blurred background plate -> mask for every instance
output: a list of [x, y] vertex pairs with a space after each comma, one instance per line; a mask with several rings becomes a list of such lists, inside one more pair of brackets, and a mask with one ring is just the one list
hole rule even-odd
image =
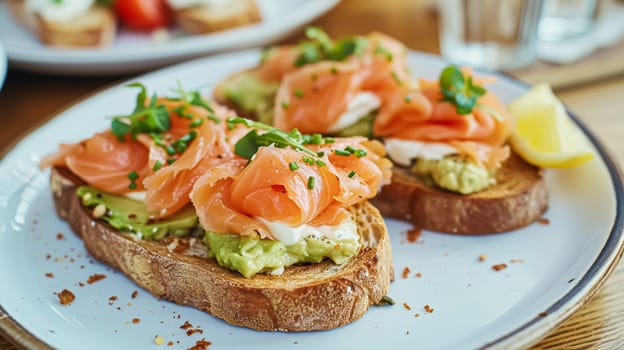
[[179, 37], [165, 42], [157, 42], [151, 35], [121, 30], [112, 46], [104, 49], [69, 50], [51, 48], [40, 43], [36, 37], [12, 17], [6, 2], [0, 2], [0, 41], [5, 47], [11, 67], [38, 72], [72, 75], [96, 75], [123, 74], [139, 72], [207, 54], [256, 46], [265, 45], [285, 37], [326, 12], [338, 4], [341, 0], [257, 0], [262, 14], [262, 22], [257, 24], [211, 34]]
[[2, 87], [6, 77], [7, 67], [7, 60], [6, 53], [0, 41], [0, 90]]

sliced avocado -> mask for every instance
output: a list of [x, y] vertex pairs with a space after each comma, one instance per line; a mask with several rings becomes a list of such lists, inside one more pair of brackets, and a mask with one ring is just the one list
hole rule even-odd
[[159, 240], [168, 235], [180, 237], [188, 235], [198, 224], [198, 220], [193, 207], [189, 205], [166, 219], [155, 221], [152, 219], [143, 202], [133, 199], [118, 195], [109, 194], [88, 186], [82, 186], [77, 189], [77, 194], [82, 200], [82, 204], [87, 207], [95, 207], [101, 204], [106, 207], [105, 214], [98, 218], [105, 221], [113, 227], [121, 231], [139, 234], [142, 238]]
[[279, 86], [278, 82], [266, 82], [262, 80], [253, 72], [244, 72], [231, 78], [223, 87], [226, 98], [231, 102], [244, 111], [255, 115], [259, 121], [268, 124], [272, 124], [274, 103], [276, 93]]
[[377, 113], [376, 111], [375, 111], [368, 114], [360, 119], [356, 122], [348, 126], [336, 133], [336, 136], [342, 137], [361, 136], [372, 138], [372, 125]]
[[342, 264], [346, 262], [353, 256], [357, 254], [361, 246], [357, 239], [336, 241], [325, 238], [308, 237], [291, 245], [286, 245], [280, 241], [250, 237], [242, 237], [237, 235], [206, 232], [204, 241], [209, 248], [209, 255], [216, 258], [220, 265], [239, 272], [244, 276], [248, 278], [259, 272], [277, 272], [286, 267], [298, 263], [310, 262], [317, 263], [327, 257], [337, 264]]

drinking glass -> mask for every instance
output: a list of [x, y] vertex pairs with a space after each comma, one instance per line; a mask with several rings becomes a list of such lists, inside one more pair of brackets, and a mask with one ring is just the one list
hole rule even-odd
[[501, 70], [518, 68], [530, 64], [535, 60], [538, 22], [543, 4], [543, 0], [441, 0], [439, 4], [440, 16], [440, 46], [443, 57], [453, 63], [488, 70]]
[[593, 27], [597, 16], [598, 4], [597, 0], [544, 0], [544, 6], [541, 19], [539, 23], [538, 34], [540, 39], [546, 41], [559, 41], [574, 38], [590, 32]]

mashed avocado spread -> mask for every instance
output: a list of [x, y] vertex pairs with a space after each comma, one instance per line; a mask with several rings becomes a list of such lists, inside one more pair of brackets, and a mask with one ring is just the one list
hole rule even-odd
[[[357, 239], [349, 239], [333, 240], [325, 238], [308, 237], [291, 245], [286, 245], [279, 241], [246, 237], [229, 234], [218, 234], [206, 231], [204, 238], [204, 242], [208, 247], [209, 256], [215, 258], [221, 266], [240, 272], [244, 277], [251, 277], [259, 272], [280, 273], [284, 267], [299, 263], [318, 263], [327, 257], [337, 264], [343, 264], [359, 252], [360, 244]], [[180, 237], [188, 235], [192, 230], [198, 227], [198, 220], [193, 207], [189, 205], [177, 213], [163, 220], [155, 221], [150, 220], [150, 215], [143, 202], [120, 195], [109, 194], [88, 186], [80, 186], [76, 192], [85, 207], [94, 208], [102, 204], [106, 209], [105, 214], [99, 217], [118, 230], [139, 235], [141, 238], [159, 240], [168, 235]]]
[[245, 111], [256, 115], [258, 121], [268, 124], [272, 124], [275, 95], [279, 85], [276, 83], [265, 82], [252, 73], [243, 73], [233, 77], [224, 88], [226, 98], [241, 109]]
[[103, 204], [106, 208], [105, 214], [98, 218], [105, 221], [113, 227], [124, 232], [129, 232], [140, 235], [141, 238], [159, 240], [168, 235], [180, 237], [188, 235], [198, 224], [198, 220], [193, 207], [189, 205], [167, 219], [156, 221], [150, 220], [150, 215], [143, 202], [123, 196], [110, 194], [99, 191], [92, 187], [82, 186], [77, 189], [77, 194], [82, 200], [82, 204], [87, 207], [95, 207]]
[[281, 273], [283, 268], [298, 263], [306, 262], [317, 263], [327, 257], [337, 264], [342, 264], [346, 262], [353, 256], [357, 254], [361, 246], [357, 239], [336, 241], [325, 238], [308, 237], [291, 245], [286, 245], [279, 241], [227, 234], [219, 234], [211, 232], [207, 232], [203, 241], [209, 246], [209, 255], [216, 258], [220, 265], [239, 272], [244, 276], [248, 278], [259, 272]]
[[335, 136], [344, 137], [361, 136], [372, 137], [372, 125], [377, 113], [376, 112], [372, 112], [363, 117], [354, 123], [337, 132]]
[[438, 160], [423, 159], [421, 158], [417, 159], [411, 170], [415, 174], [423, 178], [429, 183], [450, 191], [465, 194], [475, 193], [482, 190], [495, 183], [495, 179], [494, 174], [490, 173], [487, 169], [468, 160], [463, 157], [450, 155]]

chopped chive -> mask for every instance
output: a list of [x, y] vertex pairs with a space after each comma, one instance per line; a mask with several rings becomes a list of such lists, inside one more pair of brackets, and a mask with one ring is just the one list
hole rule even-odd
[[397, 85], [402, 85], [402, 81], [399, 77], [396, 71], [392, 71], [392, 76], [395, 81]]
[[324, 140], [326, 144], [330, 144], [335, 142], [335, 139], [330, 137], [326, 137]]
[[410, 103], [412, 100], [411, 96], [407, 95], [404, 100], [406, 103]]
[[282, 102], [281, 105], [282, 109], [288, 109], [290, 106], [290, 104], [286, 101]]
[[304, 156], [303, 158], [302, 156], [302, 161], [305, 163], [312, 165], [314, 164], [315, 160], [312, 158]]
[[294, 162], [290, 162], [289, 165], [291, 171], [294, 171], [299, 169], [299, 167], [297, 163], [293, 161]]
[[355, 171], [352, 170], [348, 175], [349, 178], [353, 178], [356, 174]]
[[331, 67], [331, 73], [335, 75], [338, 74], [338, 69], [335, 67]]
[[171, 164], [175, 162], [177, 160], [174, 158], [168, 158], [167, 161], [168, 164]]
[[325, 152], [323, 151], [319, 151], [321, 152], [317, 152], [317, 156], [319, 157], [323, 157], [325, 154]]
[[345, 152], [346, 151], [352, 154], [356, 151], [352, 146], [348, 146], [345, 148]]
[[[220, 123], [221, 121], [222, 120], [214, 115], [210, 114], [207, 117], [207, 118], [215, 123]], [[230, 127], [230, 129], [234, 128], [232, 127], [234, 126]]]
[[168, 155], [175, 155], [176, 153], [176, 151], [172, 146], [168, 145], [170, 146], [166, 146], [165, 150]]
[[137, 188], [137, 185], [135, 181], [139, 178], [139, 175], [134, 171], [133, 171], [128, 174], [128, 179], [130, 179], [130, 183], [128, 187], [129, 189], [133, 190]]
[[307, 183], [307, 187], [308, 189], [312, 189], [314, 188], [315, 178], [311, 176], [308, 179]]
[[393, 54], [388, 50], [384, 47], [380, 45], [378, 45], [375, 50], [374, 53], [377, 54], [382, 54], [386, 56], [387, 61], [391, 62], [393, 59]]
[[202, 125], [204, 120], [200, 118], [196, 118], [198, 119], [195, 119], [188, 125], [192, 128], [198, 127]]
[[321, 144], [323, 141], [322, 135], [317, 133], [315, 134], [313, 134], [311, 138], [311, 143], [314, 144]]
[[325, 162], [324, 162], [320, 160], [316, 160], [315, 162], [317, 166], [322, 167], [324, 167], [326, 165]]
[[349, 152], [344, 150], [336, 149], [335, 152], [336, 155], [345, 156], [349, 156], [352, 154]]
[[294, 91], [294, 95], [299, 98], [303, 98], [303, 91], [300, 89], [295, 89]]
[[159, 170], [162, 166], [163, 165], [161, 161], [159, 160], [157, 160], [154, 165], [152, 169], [155, 172]]
[[355, 153], [356, 157], [360, 158], [366, 156], [367, 154], [367, 152], [365, 150], [359, 149], [355, 151]]

